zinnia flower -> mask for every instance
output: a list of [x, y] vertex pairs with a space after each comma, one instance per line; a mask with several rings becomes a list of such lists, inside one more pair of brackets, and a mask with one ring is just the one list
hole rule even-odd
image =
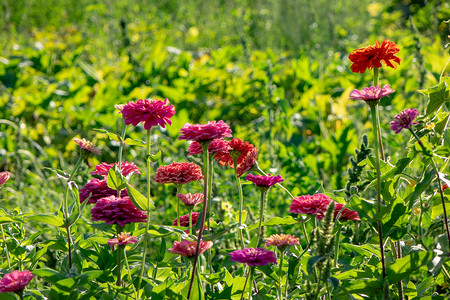
[[[117, 195], [117, 191], [112, 189], [108, 187], [106, 179], [100, 180], [96, 178], [93, 178], [80, 190], [79, 195], [80, 203], [83, 203], [91, 194], [91, 196], [88, 200], [88, 204], [95, 203], [100, 199], [103, 198], [114, 195]], [[127, 196], [127, 190], [125, 189], [121, 191], [121, 196]]]
[[269, 250], [261, 248], [246, 248], [242, 250], [237, 250], [230, 253], [231, 258], [229, 259], [241, 263], [245, 263], [250, 266], [254, 266], [261, 265], [261, 266], [266, 265], [270, 263], [277, 263], [275, 253]]
[[5, 183], [10, 177], [10, 173], [6, 171], [2, 172], [0, 172], [0, 187], [5, 184]]
[[[214, 139], [208, 146], [208, 150], [210, 154], [228, 152], [229, 148], [230, 150], [231, 148], [229, 145], [228, 141], [221, 139]], [[203, 149], [201, 145], [197, 142], [193, 141], [189, 146], [187, 150], [189, 152], [187, 156], [191, 155], [202, 154], [203, 153]]]
[[391, 89], [389, 84], [383, 86], [383, 88], [380, 88], [380, 84], [379, 84], [375, 87], [367, 87], [361, 90], [354, 89], [350, 94], [350, 99], [354, 100], [357, 99], [366, 101], [366, 103], [369, 103], [374, 101], [377, 102], [383, 97], [387, 97], [396, 90]]
[[298, 238], [289, 234], [274, 234], [265, 239], [267, 240], [265, 242], [265, 247], [274, 246], [278, 248], [284, 248], [288, 246], [299, 245], [300, 243]]
[[[180, 226], [183, 227], [189, 227], [189, 214], [181, 216], [180, 217]], [[192, 226], [195, 227], [199, 216], [199, 213], [195, 212], [192, 212]], [[177, 222], [178, 218], [175, 218], [174, 222], [173, 220], [173, 226], [177, 226]], [[187, 230], [186, 232], [188, 232]]]
[[170, 118], [175, 114], [175, 109], [173, 105], [168, 105], [170, 100], [166, 99], [163, 101], [156, 99], [140, 99], [134, 102], [131, 101], [124, 105], [117, 105], [115, 106], [119, 111], [122, 115], [124, 120], [127, 125], [131, 124], [136, 127], [141, 121], [144, 125], [145, 130], [150, 130], [154, 126], [159, 125], [165, 129], [166, 124], [172, 125]]
[[215, 139], [220, 139], [226, 137], [231, 137], [232, 135], [231, 129], [230, 129], [228, 124], [227, 124], [221, 120], [217, 122], [215, 121], [210, 121], [206, 124], [193, 124], [187, 123], [181, 128], [180, 132], [182, 135], [177, 139], [182, 140], [190, 140], [199, 142], [204, 141], [211, 141]]
[[117, 238], [109, 239], [107, 243], [108, 243], [109, 246], [113, 247], [116, 245], [120, 246], [124, 246], [128, 244], [133, 244], [137, 242], [138, 241], [137, 237], [133, 236], [132, 237], [129, 233], [125, 233], [121, 232], [122, 233], [119, 233]]
[[236, 173], [238, 177], [240, 177], [244, 174], [249, 171], [257, 164], [257, 160], [258, 150], [257, 148], [253, 148], [246, 156], [241, 159], [243, 160], [238, 159], [238, 163]]
[[13, 292], [18, 292], [24, 289], [34, 277], [34, 276], [31, 272], [27, 270], [20, 272], [17, 270], [13, 270], [11, 273], [5, 274], [3, 278], [0, 281], [0, 293]]
[[110, 196], [98, 200], [95, 205], [91, 210], [91, 216], [93, 221], [104, 221], [108, 224], [118, 224], [122, 227], [129, 223], [145, 222], [147, 217], [145, 213], [136, 208], [129, 198], [128, 196], [122, 197]]
[[[172, 247], [173, 248], [168, 249], [168, 251], [174, 254], [178, 254], [184, 257], [191, 258], [189, 257], [194, 257], [196, 253], [197, 242], [195, 241], [182, 240], [181, 242], [179, 241], [175, 241]], [[202, 241], [200, 242], [199, 251], [199, 255], [203, 253], [207, 250], [212, 247], [213, 243], [212, 241]]]
[[163, 183], [185, 184], [194, 181], [202, 180], [203, 176], [201, 171], [201, 167], [193, 163], [184, 162], [182, 163], [173, 162], [172, 164], [165, 166], [160, 166], [156, 171], [154, 178], [155, 182]]
[[396, 69], [396, 65], [392, 63], [394, 62], [400, 64], [401, 59], [395, 55], [400, 51], [399, 47], [393, 42], [387, 39], [381, 44], [377, 41], [375, 45], [372, 45], [352, 51], [349, 56], [349, 60], [354, 63], [350, 66], [352, 72], [359, 73], [364, 73], [367, 69], [371, 70], [375, 67], [378, 68], [382, 67], [382, 62], [387, 66]]
[[238, 159], [238, 163], [244, 159], [247, 154], [251, 152], [255, 147], [251, 144], [245, 141], [245, 142], [237, 138], [233, 138], [230, 142], [228, 142], [230, 149], [227, 151], [220, 152], [216, 154], [215, 158], [221, 165], [228, 166], [234, 168], [233, 156]]
[[274, 176], [268, 175], [269, 176], [256, 175], [248, 174], [246, 177], [247, 180], [251, 181], [256, 185], [259, 187], [270, 187], [276, 184], [284, 181], [284, 180], [281, 176], [281, 175]]
[[[102, 163], [94, 167], [96, 168], [90, 173], [93, 175], [98, 175], [102, 176], [107, 177], [109, 170], [116, 165], [118, 165], [118, 162], [109, 164], [105, 163], [107, 162], [102, 162]], [[141, 174], [141, 173], [138, 168], [133, 162], [128, 162], [125, 161], [121, 162], [121, 169], [122, 175], [126, 176], [130, 174], [131, 173]]]
[[74, 141], [87, 153], [92, 153], [100, 155], [101, 153], [101, 151], [91, 142], [83, 138], [84, 139], [73, 138], [73, 142]]
[[419, 112], [415, 109], [410, 108], [403, 111], [398, 115], [395, 116], [393, 121], [390, 124], [390, 129], [392, 129], [397, 135], [403, 129], [409, 129], [411, 125], [419, 124], [417, 122], [413, 122], [416, 117], [417, 117], [418, 113]]
[[181, 193], [178, 193], [176, 196], [183, 202], [185, 206], [191, 209], [196, 205], [202, 203], [204, 200], [204, 195], [201, 193], [196, 193], [194, 194], [188, 193], [185, 195]]

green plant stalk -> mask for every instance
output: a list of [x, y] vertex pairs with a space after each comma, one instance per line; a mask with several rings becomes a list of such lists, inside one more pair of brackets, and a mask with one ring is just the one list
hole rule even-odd
[[[209, 159], [209, 170], [208, 174], [209, 178], [208, 179], [208, 198], [207, 217], [208, 215], [207, 222], [207, 226], [208, 230], [211, 230], [210, 221], [211, 212], [212, 192], [213, 169], [213, 163], [214, 161], [212, 156], [210, 156]], [[212, 250], [210, 247], [207, 252], [207, 257], [209, 272], [213, 272], [212, 263]]]
[[260, 241], [261, 235], [261, 231], [262, 223], [264, 216], [264, 212], [265, 204], [266, 200], [267, 190], [265, 191], [261, 189], [261, 193], [260, 208], [260, 216], [258, 230], [258, 234], [255, 245], [255, 248], [257, 248]]
[[[377, 125], [379, 122], [376, 111], [376, 105], [370, 105], [372, 118], [375, 150], [375, 161], [377, 176], [377, 213], [381, 212], [381, 184], [380, 163], [379, 150], [378, 148], [379, 144], [378, 142]], [[386, 277], [386, 272], [384, 252], [383, 238], [382, 227], [382, 220], [377, 220], [378, 228], [378, 232], [380, 249], [382, 268], [383, 279]]]
[[243, 237], [242, 221], [243, 201], [243, 196], [242, 185], [239, 177], [237, 174], [237, 159], [236, 157], [232, 157], [234, 165], [234, 171], [236, 183], [238, 188], [239, 196], [239, 217], [238, 221], [239, 225], [239, 238], [241, 242], [243, 248], [245, 248], [245, 245]]
[[335, 240], [335, 244], [334, 251], [335, 249], [334, 263], [334, 267], [336, 268], [338, 267], [339, 251], [340, 241], [341, 237], [340, 235], [341, 231], [341, 227], [340, 226], [336, 234], [337, 238]]
[[131, 284], [134, 294], [136, 300], [138, 297], [135, 286], [134, 285], [132, 282], [133, 282], [129, 265], [126, 253], [126, 251], [124, 251], [124, 259], [125, 265], [127, 269], [128, 279]]
[[283, 299], [282, 288], [282, 271], [284, 256], [284, 251], [283, 246], [280, 250], [281, 254], [280, 253], [280, 258], [279, 275], [278, 273], [279, 281], [278, 291], [279, 293], [279, 300], [281, 300]]
[[5, 236], [3, 225], [0, 225], [0, 226], [2, 233], [3, 244], [5, 249], [6, 256], [8, 265], [8, 271], [11, 272], [11, 267], [9, 251]]
[[151, 178], [150, 173], [151, 171], [150, 166], [151, 158], [150, 160], [151, 150], [151, 129], [147, 131], [147, 148], [146, 146], [147, 160], [147, 213], [146, 230], [144, 234], [144, 244], [143, 255], [141, 264], [141, 268], [138, 282], [137, 291], [140, 291], [142, 281], [143, 273], [144, 273], [146, 257], [148, 245], [148, 233], [150, 222], [150, 220], [151, 188], [150, 182]]
[[189, 230], [190, 234], [193, 234], [192, 221], [192, 209], [190, 209], [189, 212]]
[[125, 246], [118, 246], [117, 251], [117, 278], [116, 285], [119, 287], [123, 286], [122, 285], [121, 274], [122, 264], [121, 266], [122, 256], [123, 251], [124, 253]]
[[253, 267], [249, 266], [248, 267], [249, 269], [247, 273], [246, 280], [244, 284], [244, 285], [241, 296], [240, 300], [243, 300], [244, 295], [246, 286], [248, 281], [249, 277], [251, 277], [250, 280], [250, 285], [249, 298], [247, 299], [251, 300], [252, 293], [253, 275]]
[[[377, 126], [377, 131], [379, 147], [381, 158], [381, 160], [385, 161], [385, 157], [383, 147], [381, 131], [380, 123], [378, 121]], [[374, 68], [374, 78], [373, 83], [375, 88], [378, 85], [379, 81], [379, 68], [375, 67]], [[376, 109], [377, 118], [379, 121], [379, 108], [377, 104]]]
[[303, 218], [300, 223], [301, 223], [302, 230], [305, 237], [306, 243], [309, 244], [310, 242], [309, 238], [307, 234], [305, 223], [305, 221]]
[[[121, 170], [121, 166], [123, 153], [124, 141], [126, 133], [127, 127], [124, 120], [123, 119], [122, 131], [118, 153], [118, 169]], [[120, 197], [121, 192], [120, 188], [117, 192], [117, 197]]]
[[196, 252], [195, 253], [192, 273], [187, 297], [188, 300], [190, 299], [196, 269], [198, 260], [200, 244], [202, 239], [202, 237], [205, 221], [207, 211], [208, 201], [208, 190], [209, 166], [209, 154], [208, 147], [211, 141], [204, 141], [200, 143], [203, 150], [203, 159], [204, 167], [203, 165], [204, 177], [204, 192], [203, 190], [204, 198], [203, 207], [199, 233], [197, 240]]
[[[320, 268], [319, 271], [319, 273], [317, 277], [317, 286], [316, 290], [315, 297], [316, 300], [319, 299], [319, 295], [321, 287], [320, 285], [322, 270], [322, 268]], [[316, 269], [315, 267], [314, 269]]]

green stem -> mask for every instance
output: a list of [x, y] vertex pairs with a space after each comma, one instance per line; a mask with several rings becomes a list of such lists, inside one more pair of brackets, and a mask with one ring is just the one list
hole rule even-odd
[[282, 290], [282, 271], [284, 256], [284, 249], [280, 249], [281, 255], [280, 254], [280, 258], [279, 275], [278, 273], [279, 281], [279, 300], [281, 300], [283, 299]]
[[260, 217], [258, 229], [258, 234], [255, 245], [255, 248], [257, 248], [260, 241], [261, 235], [261, 231], [262, 223], [264, 216], [264, 210], [266, 199], [267, 191], [265, 191], [261, 190], [260, 210]]
[[135, 299], [138, 299], [138, 297], [135, 286], [134, 285], [132, 282], [133, 282], [131, 275], [131, 273], [127, 257], [125, 250], [124, 252], [124, 259], [125, 265], [127, 269], [128, 279], [132, 286], [135, 297]]
[[336, 234], [337, 238], [335, 240], [335, 250], [334, 263], [334, 267], [336, 268], [338, 267], [339, 251], [340, 241], [341, 237], [340, 236], [341, 230], [341, 226], [339, 226], [339, 228]]
[[[253, 268], [249, 266], [248, 269], [249, 267], [248, 273], [247, 271], [246, 281], [245, 281], [241, 296], [240, 300], [241, 299], [242, 300], [244, 296], [245, 290], [249, 277], [253, 270]], [[251, 299], [252, 280], [250, 280], [250, 292], [249, 299]]]
[[238, 189], [239, 195], [239, 220], [238, 218], [239, 226], [239, 238], [241, 242], [242, 246], [242, 248], [245, 248], [245, 245], [243, 237], [242, 219], [243, 203], [243, 196], [242, 185], [240, 179], [240, 178], [237, 174], [237, 157], [232, 157], [234, 165], [235, 174], [235, 178]]
[[302, 230], [305, 237], [306, 243], [308, 244], [310, 243], [309, 238], [307, 234], [305, 223], [305, 221], [306, 220], [302, 219], [301, 224]]
[[189, 228], [190, 234], [193, 234], [192, 221], [192, 210], [189, 210]]
[[[214, 160], [212, 156], [210, 156], [209, 159], [209, 170], [208, 174], [209, 178], [208, 179], [208, 197], [207, 218], [207, 226], [208, 230], [211, 230], [210, 221], [211, 212], [212, 190], [213, 170], [213, 164]], [[212, 250], [213, 249], [209, 248], [207, 254], [209, 273], [213, 272], [212, 265]]]
[[3, 225], [0, 225], [0, 226], [2, 233], [3, 244], [5, 249], [7, 259], [8, 267], [8, 271], [11, 272], [10, 256], [9, 253], [8, 244], [7, 246], [4, 230]]
[[117, 251], [117, 278], [116, 285], [120, 287], [122, 286], [121, 274], [122, 264], [121, 265], [122, 258], [122, 254], [124, 251], [125, 246], [118, 246]]
[[[382, 141], [381, 130], [380, 124], [378, 121], [377, 126], [377, 131], [379, 147], [381, 158], [384, 162], [385, 160], [385, 159]], [[375, 67], [374, 68], [374, 75], [373, 84], [375, 88], [378, 85], [379, 81], [379, 68]], [[377, 118], [379, 119], [379, 109], [377, 104], [376, 109]]]
[[[126, 135], [127, 126], [125, 123], [125, 121], [123, 121], [121, 138], [120, 140], [120, 144], [118, 152], [118, 169], [121, 170], [121, 167], [123, 151], [125, 135]], [[117, 197], [120, 197], [121, 193], [121, 189], [117, 190]]]

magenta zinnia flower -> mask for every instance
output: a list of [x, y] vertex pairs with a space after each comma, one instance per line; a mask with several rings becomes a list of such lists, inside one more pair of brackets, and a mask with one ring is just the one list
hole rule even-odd
[[172, 164], [165, 166], [160, 166], [156, 171], [154, 178], [155, 182], [163, 183], [185, 184], [194, 181], [202, 180], [203, 176], [201, 171], [201, 167], [193, 163], [184, 162], [182, 163], [173, 162]]
[[170, 118], [175, 114], [175, 109], [173, 105], [168, 105], [170, 100], [166, 99], [163, 101], [156, 99], [140, 99], [134, 102], [131, 101], [124, 105], [117, 105], [115, 106], [119, 111], [122, 115], [124, 120], [127, 125], [131, 124], [136, 127], [141, 121], [144, 125], [145, 130], [150, 130], [154, 126], [159, 125], [164, 128], [166, 124], [172, 125]]
[[[115, 163], [107, 164], [106, 162], [102, 162], [102, 163], [94, 167], [96, 168], [90, 173], [93, 175], [98, 175], [106, 177], [108, 174], [109, 170], [113, 167], [119, 163]], [[138, 168], [133, 162], [128, 162], [125, 161], [121, 162], [121, 169], [122, 175], [126, 176], [130, 174], [131, 173], [141, 174], [141, 173]]]
[[417, 117], [418, 113], [419, 112], [415, 109], [411, 108], [403, 111], [398, 115], [395, 116], [393, 121], [390, 124], [390, 129], [392, 129], [397, 135], [403, 129], [408, 129], [413, 125], [418, 124], [417, 122], [413, 122], [416, 117]]
[[107, 243], [108, 243], [109, 246], [113, 247], [116, 245], [120, 246], [124, 246], [128, 244], [133, 244], [137, 242], [138, 241], [137, 237], [133, 236], [132, 237], [129, 233], [125, 233], [121, 232], [123, 233], [119, 233], [117, 238], [109, 239]]
[[280, 176], [282, 175], [272, 176], [270, 174], [267, 176], [249, 174], [246, 177], [246, 179], [253, 182], [256, 186], [261, 187], [270, 187], [274, 185], [283, 181], [285, 180]]
[[[180, 217], [180, 226], [183, 227], [189, 227], [189, 214], [181, 216]], [[192, 226], [195, 227], [199, 216], [199, 213], [195, 212], [192, 212]], [[178, 218], [175, 218], [174, 222], [173, 220], [173, 226], [177, 226], [177, 222]]]
[[104, 221], [108, 224], [118, 224], [122, 227], [129, 223], [145, 222], [147, 217], [145, 213], [136, 208], [129, 198], [128, 196], [122, 197], [110, 196], [98, 200], [95, 205], [91, 210], [91, 216], [93, 221]]
[[269, 250], [261, 248], [246, 248], [242, 250], [237, 250], [230, 253], [231, 258], [230, 259], [237, 262], [241, 263], [245, 263], [249, 265], [249, 266], [266, 265], [270, 263], [277, 263], [275, 253]]
[[[228, 141], [221, 139], [214, 139], [208, 146], [208, 150], [210, 154], [229, 152], [227, 151], [232, 148], [229, 145]], [[203, 153], [203, 149], [201, 145], [197, 142], [193, 141], [189, 146], [187, 150], [189, 152], [187, 156], [191, 155], [202, 154]]]
[[300, 243], [298, 238], [289, 234], [274, 234], [265, 239], [267, 240], [265, 242], [265, 247], [274, 246], [278, 248], [284, 248], [288, 246], [299, 245]]
[[204, 200], [204, 195], [201, 193], [196, 193], [194, 194], [188, 193], [185, 195], [181, 193], [178, 193], [176, 196], [183, 202], [186, 207], [191, 208], [198, 204], [202, 203]]
[[231, 137], [232, 135], [231, 129], [230, 129], [228, 124], [227, 124], [221, 120], [217, 122], [215, 121], [210, 121], [206, 124], [193, 124], [187, 123], [181, 128], [180, 132], [182, 135], [177, 139], [182, 140], [188, 140], [200, 142], [201, 141], [211, 141], [215, 139], [220, 139], [226, 137]]
[[100, 155], [101, 153], [101, 151], [91, 142], [83, 138], [84, 139], [73, 138], [73, 142], [74, 141], [87, 153], [92, 153]]
[[[106, 179], [100, 180], [96, 178], [93, 178], [80, 190], [79, 195], [80, 203], [83, 203], [89, 196], [92, 192], [92, 194], [88, 201], [88, 204], [95, 203], [100, 199], [103, 198], [114, 195], [117, 195], [117, 191], [112, 189], [108, 187]], [[125, 189], [121, 191], [121, 196], [127, 196], [127, 190]]]
[[389, 95], [396, 91], [392, 89], [391, 89], [389, 84], [383, 86], [383, 88], [380, 88], [380, 84], [379, 84], [375, 87], [367, 87], [361, 90], [354, 89], [350, 94], [350, 99], [354, 100], [356, 99], [363, 100], [367, 102], [377, 101], [384, 97], [389, 97]]
[[10, 173], [6, 171], [2, 172], [0, 172], [0, 187], [5, 184], [5, 183], [10, 177]]
[[[184, 257], [185, 257], [189, 258], [195, 256], [196, 252], [197, 242], [193, 241], [184, 240], [180, 242], [179, 241], [175, 241], [172, 247], [173, 248], [168, 249], [168, 251], [174, 254], [178, 254]], [[202, 241], [200, 242], [199, 251], [199, 255], [203, 253], [207, 250], [212, 247], [213, 243], [212, 241]]]
[[0, 281], [0, 293], [13, 292], [17, 292], [23, 290], [35, 276], [29, 271], [27, 270], [20, 272], [17, 270], [15, 270], [10, 273], [4, 275], [4, 276]]

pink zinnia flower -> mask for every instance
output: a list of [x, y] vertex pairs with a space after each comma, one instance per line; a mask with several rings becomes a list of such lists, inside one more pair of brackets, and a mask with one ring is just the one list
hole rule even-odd
[[289, 234], [274, 234], [265, 239], [267, 240], [265, 242], [265, 247], [274, 246], [278, 248], [284, 248], [288, 246], [299, 245], [300, 243], [298, 238]]
[[4, 276], [0, 281], [0, 293], [13, 292], [18, 292], [24, 289], [35, 276], [29, 271], [27, 270], [20, 272], [17, 270], [15, 270], [10, 273], [4, 275]]
[[242, 250], [237, 250], [230, 253], [231, 258], [229, 259], [241, 263], [245, 263], [250, 266], [254, 266], [261, 265], [261, 266], [266, 265], [270, 263], [277, 263], [275, 253], [271, 251], [261, 248], [246, 248]]
[[[174, 254], [178, 254], [184, 257], [185, 257], [189, 258], [195, 256], [196, 252], [197, 242], [193, 241], [184, 240], [180, 242], [179, 241], [175, 241], [172, 247], [173, 248], [168, 249], [168, 251]], [[199, 255], [203, 253], [207, 250], [212, 247], [213, 243], [212, 241], [202, 241], [200, 242], [199, 251]]]
[[415, 109], [410, 108], [403, 111], [398, 115], [395, 116], [393, 121], [390, 124], [390, 129], [392, 129], [397, 135], [403, 129], [408, 129], [413, 125], [418, 124], [417, 122], [413, 122], [416, 117], [417, 117], [418, 113], [419, 112]]
[[[229, 149], [231, 149], [229, 145], [228, 141], [221, 139], [214, 139], [208, 146], [208, 150], [210, 154], [228, 152]], [[189, 146], [187, 150], [189, 152], [187, 156], [191, 155], [202, 154], [203, 153], [203, 149], [201, 145], [197, 142], [193, 141]]]
[[125, 233], [121, 232], [123, 233], [119, 233], [117, 238], [109, 239], [107, 243], [108, 243], [109, 246], [113, 247], [116, 245], [120, 246], [124, 246], [128, 244], [133, 244], [137, 242], [138, 241], [137, 237], [133, 236], [132, 237], [129, 233]]
[[101, 153], [101, 151], [91, 142], [83, 138], [84, 139], [73, 138], [73, 142], [74, 141], [87, 153], [92, 153], [100, 155]]
[[124, 120], [127, 125], [131, 124], [136, 127], [141, 121], [144, 125], [145, 130], [150, 130], [154, 126], [159, 125], [164, 128], [166, 124], [172, 125], [170, 118], [175, 114], [175, 109], [173, 105], [168, 105], [170, 100], [166, 99], [163, 101], [155, 99], [140, 99], [134, 102], [131, 101], [124, 105], [117, 105], [115, 106], [119, 111], [122, 115]]
[[[181, 216], [180, 217], [180, 226], [183, 227], [189, 227], [189, 214]], [[199, 216], [199, 213], [195, 212], [192, 212], [192, 226], [195, 227]], [[178, 218], [175, 218], [174, 222], [173, 220], [173, 226], [177, 226], [177, 222]], [[186, 232], [188, 232], [187, 230]]]
[[215, 121], [210, 121], [206, 124], [193, 124], [187, 123], [181, 128], [180, 132], [182, 135], [177, 139], [182, 140], [190, 140], [199, 142], [202, 141], [211, 141], [215, 139], [220, 139], [226, 137], [231, 137], [232, 135], [231, 129], [230, 129], [228, 124], [227, 124], [221, 120], [217, 122]]
[[[94, 167], [96, 168], [90, 173], [93, 175], [98, 175], [106, 177], [107, 176], [110, 169], [116, 165], [118, 165], [118, 162], [109, 164], [105, 163], [107, 162], [102, 162], [102, 163]], [[121, 169], [122, 175], [126, 176], [130, 174], [131, 173], [141, 174], [141, 173], [138, 168], [133, 162], [128, 162], [125, 161], [121, 162]]]
[[396, 91], [392, 89], [391, 89], [389, 84], [383, 86], [383, 88], [380, 88], [380, 84], [379, 84], [375, 87], [367, 87], [361, 90], [354, 89], [350, 94], [350, 99], [356, 100], [355, 99], [363, 100], [367, 102], [377, 101], [384, 97], [389, 97], [389, 95]]
[[175, 162], [171, 164], [166, 166], [160, 166], [156, 171], [154, 178], [155, 182], [163, 183], [186, 184], [193, 181], [197, 181], [202, 179], [203, 177], [201, 170], [201, 167], [193, 163], [184, 162], [180, 163]]
[[[93, 178], [80, 190], [79, 195], [80, 203], [83, 203], [89, 196], [92, 192], [92, 194], [88, 201], [88, 204], [95, 203], [100, 199], [103, 198], [114, 195], [117, 195], [117, 191], [112, 189], [108, 187], [106, 179], [100, 180], [96, 178]], [[125, 189], [121, 191], [121, 196], [127, 196], [127, 190]]]
[[95, 205], [91, 210], [91, 216], [93, 221], [104, 221], [108, 224], [118, 224], [122, 227], [129, 223], [146, 222], [147, 217], [145, 213], [136, 208], [129, 198], [128, 196], [122, 197], [110, 196], [98, 200]]
[[198, 204], [202, 203], [204, 200], [204, 195], [201, 193], [196, 193], [194, 194], [188, 193], [185, 195], [181, 193], [178, 193], [176, 196], [183, 202], [186, 207], [191, 208]]
[[261, 187], [270, 187], [274, 185], [283, 181], [285, 180], [280, 176], [282, 175], [272, 176], [270, 174], [267, 176], [249, 174], [246, 177], [246, 179], [253, 182], [256, 186]]
[[5, 184], [5, 183], [10, 177], [10, 173], [6, 171], [2, 172], [0, 172], [0, 187]]

